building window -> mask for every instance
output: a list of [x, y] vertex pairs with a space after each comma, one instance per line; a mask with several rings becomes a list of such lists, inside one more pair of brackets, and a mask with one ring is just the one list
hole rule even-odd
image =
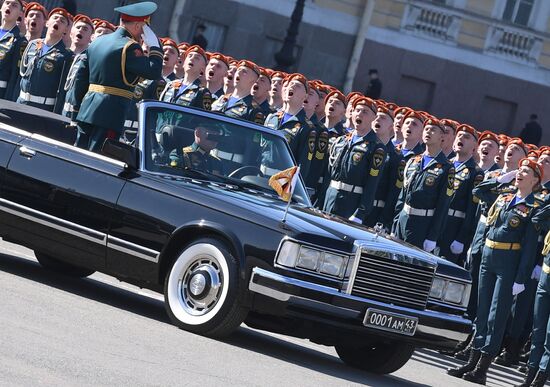
[[503, 20], [511, 22], [518, 25], [527, 26], [529, 22], [530, 18], [534, 5], [535, 0], [507, 0], [505, 8], [503, 15]]
[[223, 25], [205, 20], [203, 19], [195, 18], [192, 25], [191, 32], [188, 39], [189, 44], [190, 42], [191, 44], [197, 35], [198, 31], [201, 27], [205, 27], [204, 32], [202, 32], [202, 35], [206, 41], [206, 50], [213, 52], [221, 52], [224, 45], [227, 27]]

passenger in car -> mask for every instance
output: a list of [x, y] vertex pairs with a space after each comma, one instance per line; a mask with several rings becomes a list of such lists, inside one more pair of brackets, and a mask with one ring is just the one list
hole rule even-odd
[[222, 164], [220, 159], [211, 153], [218, 145], [219, 140], [222, 136], [222, 132], [216, 128], [209, 128], [205, 126], [197, 126], [194, 133], [195, 139], [193, 143], [189, 146], [175, 149], [171, 151], [169, 158], [171, 167], [187, 168], [195, 170], [207, 172], [222, 175]]

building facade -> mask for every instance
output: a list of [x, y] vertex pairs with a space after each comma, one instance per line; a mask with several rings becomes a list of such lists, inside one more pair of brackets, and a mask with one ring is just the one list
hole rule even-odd
[[[368, 69], [378, 68], [383, 84], [382, 98], [473, 125], [480, 130], [488, 129], [517, 136], [530, 114], [536, 113], [543, 128], [550, 127], [547, 97], [550, 91], [550, 0], [306, 0], [295, 52], [297, 60], [293, 70], [301, 72], [311, 79], [321, 79], [327, 83], [342, 88], [351, 74], [353, 90], [364, 91], [368, 81]], [[275, 66], [274, 55], [282, 45], [296, 0], [158, 0], [159, 10], [153, 19], [153, 28], [162, 36], [168, 35], [180, 41], [191, 41], [198, 24], [207, 26], [205, 34], [209, 51], [219, 51], [237, 58], [248, 58], [263, 66]], [[128, 3], [133, 0], [76, 0], [78, 11], [114, 21], [113, 7]], [[42, 3], [60, 3], [74, 0], [43, 0]], [[550, 144], [550, 131], [545, 131], [543, 140]]]

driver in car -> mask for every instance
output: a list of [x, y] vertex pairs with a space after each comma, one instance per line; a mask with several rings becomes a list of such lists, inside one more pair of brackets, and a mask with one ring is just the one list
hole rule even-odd
[[185, 168], [222, 175], [222, 161], [211, 153], [217, 146], [220, 139], [223, 135], [219, 129], [209, 128], [202, 126], [197, 126], [194, 133], [195, 139], [192, 145], [183, 148], [173, 149], [169, 156], [170, 162], [170, 166], [174, 167]]

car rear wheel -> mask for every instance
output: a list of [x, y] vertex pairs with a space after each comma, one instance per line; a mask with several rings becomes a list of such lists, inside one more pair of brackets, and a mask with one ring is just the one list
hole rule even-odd
[[373, 373], [380, 374], [387, 374], [395, 372], [405, 365], [411, 357], [415, 349], [412, 345], [405, 343], [386, 343], [373, 343], [363, 346], [355, 347], [339, 345], [335, 346], [336, 351], [341, 360], [349, 366]]
[[38, 261], [45, 269], [73, 277], [77, 277], [81, 278], [88, 277], [96, 271], [90, 269], [84, 268], [70, 264], [52, 257], [52, 256], [39, 252], [35, 252], [35, 255]]
[[241, 305], [240, 298], [241, 293], [237, 260], [223, 243], [216, 239], [210, 238], [202, 238], [188, 245], [179, 255], [166, 275], [164, 289], [165, 304], [167, 312], [173, 323], [180, 328], [195, 333], [211, 337], [220, 338], [229, 335], [243, 322], [247, 314], [248, 310]]

